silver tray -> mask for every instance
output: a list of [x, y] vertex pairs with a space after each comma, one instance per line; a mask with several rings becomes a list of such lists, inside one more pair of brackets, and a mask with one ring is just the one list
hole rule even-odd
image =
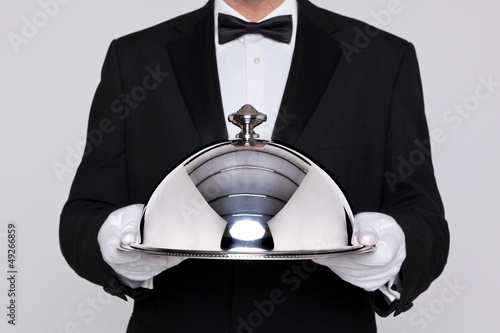
[[375, 246], [352, 246], [341, 249], [323, 250], [314, 251], [310, 250], [296, 251], [264, 251], [254, 252], [232, 251], [204, 251], [184, 250], [157, 248], [144, 247], [138, 244], [126, 245], [122, 245], [117, 249], [124, 251], [135, 252], [155, 255], [176, 256], [190, 258], [213, 259], [230, 259], [249, 260], [253, 259], [260, 260], [279, 260], [310, 259], [334, 257], [349, 254], [363, 254], [372, 252]]

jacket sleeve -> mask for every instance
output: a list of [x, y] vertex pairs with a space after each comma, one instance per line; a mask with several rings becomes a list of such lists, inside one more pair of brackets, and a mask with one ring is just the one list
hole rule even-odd
[[394, 311], [396, 315], [411, 308], [413, 300], [430, 286], [431, 282], [441, 274], [447, 261], [449, 246], [449, 233], [443, 206], [436, 183], [431, 158], [431, 147], [424, 110], [423, 95], [418, 65], [414, 47], [409, 43], [405, 54], [402, 59], [393, 91], [386, 142], [386, 148], [382, 212], [391, 216], [399, 223], [405, 233], [407, 255], [400, 272], [402, 282], [400, 299], [385, 307], [380, 294], [375, 294], [375, 309], [379, 315], [386, 316]]
[[124, 123], [127, 108], [120, 104], [121, 90], [120, 71], [116, 47], [117, 42], [113, 41], [110, 46], [102, 69], [101, 80], [92, 103], [89, 119], [86, 145], [82, 160], [79, 166], [70, 191], [69, 197], [61, 213], [59, 230], [60, 246], [65, 259], [78, 275], [96, 284], [103, 286], [106, 291], [125, 299], [124, 293], [134, 297], [140, 297], [145, 291], [140, 289], [133, 290], [123, 285], [117, 278], [110, 266], [103, 260], [97, 239], [97, 235], [101, 226], [111, 212], [127, 205], [132, 204], [129, 200], [127, 181], [126, 154], [124, 139]]

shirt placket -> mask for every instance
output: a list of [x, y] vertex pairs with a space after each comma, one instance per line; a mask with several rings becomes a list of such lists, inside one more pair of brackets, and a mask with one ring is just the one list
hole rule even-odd
[[263, 83], [263, 76], [261, 63], [262, 61], [262, 56], [258, 46], [259, 41], [263, 38], [259, 35], [245, 35], [245, 53], [246, 61], [245, 59], [246, 71], [246, 103], [252, 104], [255, 108], [259, 109], [262, 105], [262, 94], [260, 93]]

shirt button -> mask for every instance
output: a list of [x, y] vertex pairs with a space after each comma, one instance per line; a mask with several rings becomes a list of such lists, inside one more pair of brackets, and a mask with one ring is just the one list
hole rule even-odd
[[261, 60], [259, 57], [255, 57], [254, 59], [254, 63], [257, 64], [259, 64]]

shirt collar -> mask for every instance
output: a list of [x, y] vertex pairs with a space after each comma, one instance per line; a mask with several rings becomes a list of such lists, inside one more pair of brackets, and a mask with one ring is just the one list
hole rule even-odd
[[[293, 25], [292, 37], [290, 45], [291, 49], [293, 49], [296, 34], [297, 26], [298, 7], [297, 0], [285, 0], [281, 5], [274, 10], [261, 20], [259, 22], [278, 16], [283, 15], [292, 15]], [[218, 38], [218, 13], [221, 13], [234, 16], [245, 21], [250, 21], [227, 4], [224, 0], [215, 0], [214, 4], [215, 28], [215, 43], [217, 47], [219, 47]]]

